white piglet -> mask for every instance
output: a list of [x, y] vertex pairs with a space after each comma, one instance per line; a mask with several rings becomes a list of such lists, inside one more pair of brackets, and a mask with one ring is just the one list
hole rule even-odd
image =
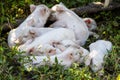
[[91, 18], [83, 18], [83, 19], [87, 26], [89, 31], [89, 35], [91, 36], [92, 35], [97, 38], [99, 37], [99, 35], [92, 31], [97, 29], [97, 24], [95, 20]]
[[27, 30], [29, 26], [36, 27], [44, 27], [45, 22], [46, 23], [48, 16], [49, 18], [50, 12], [50, 11], [48, 7], [44, 5], [40, 5], [36, 6], [34, 5], [30, 5], [30, 9], [32, 12], [25, 20], [24, 22], [20, 24], [17, 28], [10, 31], [8, 37], [8, 43], [9, 47], [14, 47], [17, 43], [19, 45], [25, 42], [22, 42], [22, 39], [25, 33], [26, 33], [26, 28]]
[[53, 23], [50, 27], [58, 28], [63, 27], [63, 28], [67, 28], [74, 31], [76, 38], [76, 39], [80, 45], [84, 45], [89, 36], [89, 32], [87, 26], [83, 20], [83, 19], [78, 16], [72, 11], [66, 7], [61, 3], [59, 4], [57, 4], [50, 9], [55, 12], [53, 13], [52, 13], [50, 18], [53, 20], [55, 20], [57, 21]]
[[[19, 48], [20, 51], [25, 51], [28, 55], [30, 52], [35, 53], [32, 55], [38, 54], [36, 55], [40, 54], [41, 50], [40, 52], [41, 49], [38, 48], [44, 47], [43, 45], [47, 44], [48, 46], [48, 44], [52, 46], [52, 43], [55, 42], [59, 42], [63, 40], [69, 39], [75, 41], [76, 39], [75, 40], [75, 35], [73, 31], [68, 29], [62, 28], [58, 28], [60, 29], [56, 29], [48, 32], [39, 37], [36, 37], [32, 43], [30, 44], [24, 45], [26, 44], [21, 45]], [[46, 49], [50, 49], [51, 48], [47, 48], [46, 46]]]
[[33, 61], [30, 63], [28, 63], [24, 65], [27, 69], [28, 68], [31, 66], [33, 67], [34, 66], [39, 66], [47, 64], [51, 66], [56, 63], [55, 61], [56, 57], [58, 61], [58, 64], [60, 64], [64, 66], [66, 67], [64, 68], [70, 67], [73, 63], [78, 61], [80, 58], [80, 54], [82, 54], [82, 51], [81, 50], [74, 47], [70, 47], [68, 48], [63, 52], [59, 54], [47, 57], [48, 56], [32, 56], [29, 58]]
[[[31, 6], [30, 4], [30, 11], [33, 13], [29, 16], [28, 17], [26, 20], [32, 20], [33, 24], [32, 26], [36, 27], [40, 27], [38, 28], [43, 27], [44, 27], [45, 24], [47, 20], [50, 15], [51, 11], [46, 5], [40, 4], [42, 5], [37, 5], [37, 6], [32, 4]], [[31, 23], [30, 22], [30, 24], [31, 24]]]
[[70, 40], [66, 39], [68, 40], [64, 40], [57, 43], [54, 43], [54, 47], [57, 48], [62, 52], [64, 52], [64, 51], [68, 49], [66, 48], [73, 47], [79, 49], [83, 52], [82, 53], [80, 56], [80, 60], [78, 60], [78, 63], [83, 63], [85, 59], [85, 58], [89, 53], [90, 52], [86, 49], [75, 43], [77, 42]]
[[89, 53], [87, 57], [86, 58], [85, 63], [88, 67], [88, 64], [94, 72], [96, 72], [104, 67], [103, 66], [102, 64], [104, 63], [104, 59], [105, 55], [107, 55], [109, 50], [110, 52], [112, 48], [112, 44], [110, 41], [100, 40], [99, 40], [95, 42], [90, 44], [89, 48], [90, 50], [90, 55]]
[[54, 30], [54, 28], [39, 28], [33, 27], [29, 27], [24, 31], [27, 31], [23, 34], [25, 35], [23, 36], [21, 41], [24, 43], [25, 42], [30, 39], [33, 39], [34, 41], [35, 38], [40, 36], [50, 31]]
[[83, 18], [83, 19], [87, 26], [89, 30], [90, 31], [95, 30], [97, 28], [97, 24], [95, 20], [91, 18]]

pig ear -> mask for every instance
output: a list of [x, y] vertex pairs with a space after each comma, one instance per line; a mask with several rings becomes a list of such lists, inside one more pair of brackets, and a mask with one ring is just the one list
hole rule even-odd
[[57, 6], [56, 9], [57, 12], [63, 12], [64, 11], [64, 7], [62, 6]]
[[30, 7], [30, 12], [33, 12], [35, 10], [36, 6], [33, 4], [31, 4]]
[[29, 32], [31, 35], [35, 35], [35, 31], [33, 30], [29, 30]]
[[61, 2], [58, 4], [63, 5], [63, 3]]
[[59, 4], [60, 5], [64, 5], [61, 1]]
[[92, 20], [88, 19], [84, 21], [89, 24], [92, 22], [90, 21]]
[[33, 38], [37, 37], [37, 35], [35, 31], [33, 30], [29, 30], [29, 33], [32, 37]]
[[56, 53], [56, 49], [51, 49], [47, 52], [50, 53], [55, 54]]
[[112, 43], [107, 41], [107, 42], [104, 43], [108, 51], [112, 49]]
[[30, 49], [29, 50], [28, 52], [31, 56], [34, 51], [34, 47], [33, 47]]
[[73, 54], [71, 53], [70, 52], [69, 56], [68, 56], [70, 60], [73, 59]]

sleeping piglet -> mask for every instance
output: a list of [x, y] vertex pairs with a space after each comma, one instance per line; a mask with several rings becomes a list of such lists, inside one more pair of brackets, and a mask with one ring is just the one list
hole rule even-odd
[[[41, 50], [40, 48], [39, 50], [40, 46], [44, 47], [46, 46], [42, 46], [46, 44], [48, 45], [48, 44], [52, 46], [51, 43], [54, 42], [59, 42], [63, 40], [69, 39], [75, 41], [76, 39], [75, 40], [75, 35], [73, 31], [65, 28], [57, 28], [59, 29], [55, 29], [48, 32], [40, 36], [35, 38], [34, 41], [33, 40], [31, 44], [26, 44], [28, 45], [25, 44], [21, 45], [18, 49], [18, 50], [23, 51], [25, 51], [28, 56], [30, 52], [35, 53], [32, 55], [34, 55], [38, 54], [36, 55], [41, 54], [40, 51], [41, 53], [40, 49]], [[46, 49], [48, 49], [47, 46]]]
[[48, 7], [44, 5], [40, 5], [36, 6], [34, 5], [30, 5], [30, 9], [32, 12], [24, 21], [24, 22], [20, 24], [17, 28], [10, 31], [8, 35], [8, 43], [9, 47], [14, 47], [17, 43], [19, 45], [23, 43], [21, 39], [22, 39], [26, 31], [26, 28], [27, 30], [29, 26], [30, 26], [34, 27], [32, 26], [37, 27], [43, 27], [46, 22], [49, 15], [50, 15], [50, 11]]
[[53, 66], [51, 65], [55, 64], [55, 58], [57, 58], [58, 62], [58, 64], [60, 64], [64, 66], [66, 67], [64, 68], [70, 67], [73, 63], [78, 61], [80, 58], [81, 53], [82, 55], [82, 51], [81, 50], [74, 47], [70, 47], [68, 48], [63, 52], [60, 54], [55, 55], [47, 57], [48, 56], [30, 56], [30, 59], [33, 61], [30, 63], [28, 63], [24, 65], [27, 69], [28, 68], [31, 66], [34, 67], [32, 66], [38, 67], [39, 66], [48, 64], [49, 66]]
[[54, 30], [54, 28], [39, 28], [33, 27], [29, 27], [24, 31], [26, 31], [23, 35], [22, 41], [24, 44], [27, 40], [32, 39], [34, 40], [35, 38], [40, 36], [50, 31]]
[[96, 72], [104, 67], [103, 66], [102, 64], [104, 63], [104, 59], [105, 55], [107, 55], [109, 50], [110, 52], [112, 48], [112, 44], [110, 41], [100, 40], [99, 40], [95, 42], [90, 44], [89, 48], [90, 50], [90, 54], [88, 54], [88, 56], [86, 58], [85, 65], [89, 66], [87, 65], [89, 65], [94, 72]]
[[83, 19], [87, 26], [89, 31], [89, 32], [90, 37], [92, 35], [97, 38], [99, 37], [99, 35], [92, 31], [95, 30], [96, 30], [97, 26], [97, 24], [95, 20], [91, 18], [83, 18]]
[[[74, 41], [66, 39], [67, 40], [63, 40], [59, 42], [54, 42], [53, 45], [55, 48], [61, 51], [61, 53], [68, 49], [69, 47], [73, 47], [81, 50], [82, 52], [82, 53], [79, 60], [78, 59], [78, 63], [83, 63], [84, 61], [84, 60], [89, 53], [90, 52], [86, 49], [77, 44], [76, 41]], [[57, 52], [56, 54], [58, 54]], [[59, 53], [60, 53], [60, 52], [59, 51]]]
[[64, 27], [62, 28], [67, 28], [74, 31], [76, 38], [76, 39], [80, 45], [84, 45], [87, 39], [88, 39], [89, 33], [87, 26], [83, 20], [83, 19], [78, 16], [72, 11], [65, 6], [61, 3], [59, 4], [57, 4], [50, 9], [54, 12], [51, 14], [51, 15], [50, 19], [55, 20], [57, 20], [49, 27], [57, 28]]

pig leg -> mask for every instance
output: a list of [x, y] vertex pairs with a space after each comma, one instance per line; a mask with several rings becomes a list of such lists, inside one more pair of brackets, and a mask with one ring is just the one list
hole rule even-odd
[[89, 32], [90, 36], [94, 35], [92, 36], [96, 38], [96, 39], [99, 38], [99, 35], [94, 32], [90, 31]]

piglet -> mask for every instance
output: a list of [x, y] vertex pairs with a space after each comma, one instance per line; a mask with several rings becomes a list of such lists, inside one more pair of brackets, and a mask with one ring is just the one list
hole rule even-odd
[[26, 32], [26, 28], [27, 30], [29, 26], [36, 27], [43, 27], [46, 22], [49, 15], [50, 15], [50, 11], [48, 7], [44, 5], [40, 5], [36, 6], [34, 5], [30, 5], [30, 9], [32, 12], [25, 20], [24, 22], [20, 24], [17, 28], [10, 31], [8, 35], [8, 46], [10, 47], [14, 47], [17, 43], [19, 45], [23, 43], [22, 40], [23, 37]]
[[32, 66], [36, 66], [36, 67], [48, 64], [49, 66], [53, 66], [51, 65], [55, 64], [55, 60], [57, 57], [58, 63], [59, 64], [60, 64], [64, 66], [66, 67], [64, 68], [67, 68], [71, 66], [72, 64], [80, 59], [80, 54], [81, 56], [82, 52], [81, 50], [74, 47], [70, 47], [66, 49], [63, 53], [51, 56], [47, 57], [48, 56], [30, 56], [30, 59], [33, 61], [30, 63], [28, 63], [24, 65], [27, 69], [28, 68], [31, 66], [34, 67]]
[[83, 18], [84, 22], [86, 23], [89, 30], [91, 31], [96, 29], [97, 28], [97, 24], [95, 20], [91, 18]]
[[[25, 23], [30, 20], [31, 20], [33, 24], [31, 25], [35, 27], [40, 27], [38, 28], [43, 27], [44, 27], [45, 24], [51, 12], [51, 11], [47, 6], [43, 4], [39, 5], [36, 6], [36, 5], [31, 4], [30, 7], [30, 11], [32, 12], [31, 15], [30, 14], [27, 18], [22, 24], [25, 26], [23, 23], [25, 22]], [[30, 22], [30, 24], [31, 24], [31, 23]]]
[[107, 55], [109, 50], [110, 52], [112, 48], [112, 44], [110, 41], [100, 40], [99, 40], [95, 42], [90, 44], [89, 48], [90, 50], [90, 54], [88, 54], [87, 58], [86, 56], [85, 65], [89, 66], [87, 65], [89, 65], [94, 72], [98, 72], [97, 71], [102, 69], [103, 67], [102, 63], [103, 65], [104, 61], [105, 54], [106, 55]]
[[90, 36], [92, 36], [92, 35], [97, 38], [99, 37], [99, 35], [92, 31], [95, 30], [96, 30], [97, 26], [97, 24], [95, 20], [91, 18], [83, 18], [83, 19], [87, 26], [89, 31]]
[[25, 31], [24, 35], [22, 39], [23, 44], [24, 43], [30, 39], [33, 39], [34, 41], [35, 38], [40, 36], [50, 31], [54, 30], [54, 28], [40, 28], [32, 27], [33, 26], [29, 27], [25, 30], [26, 32]]
[[78, 63], [83, 63], [84, 61], [84, 60], [89, 53], [90, 52], [86, 49], [77, 44], [76, 41], [74, 41], [66, 39], [67, 40], [63, 40], [61, 41], [56, 43], [56, 45], [54, 42], [54, 47], [58, 49], [62, 52], [64, 52], [67, 48], [72, 47], [79, 49], [82, 51], [82, 56], [81, 54], [79, 61], [78, 59]]
[[72, 11], [65, 6], [61, 3], [59, 4], [57, 4], [50, 9], [54, 12], [52, 13], [50, 18], [53, 20], [57, 20], [49, 27], [57, 28], [64, 27], [62, 28], [67, 28], [74, 31], [76, 38], [76, 39], [80, 45], [84, 45], [89, 36], [89, 32], [87, 26], [83, 20], [83, 19], [78, 16]]
[[[65, 28], [59, 28], [54, 30], [53, 30], [46, 33], [40, 36], [35, 38], [33, 42], [30, 44], [25, 45], [27, 44], [25, 44], [21, 45], [18, 49], [18, 50], [23, 51], [25, 51], [28, 56], [30, 52], [35, 53], [32, 55], [36, 55], [37, 51], [38, 52], [40, 53], [41, 51], [40, 50], [42, 49], [38, 49], [41, 47], [39, 46], [46, 47], [42, 45], [48, 44], [52, 46], [51, 43], [55, 42], [59, 42], [63, 40], [69, 39], [75, 41], [76, 39], [75, 40], [75, 35], [73, 31]], [[44, 49], [49, 49], [47, 47]]]

